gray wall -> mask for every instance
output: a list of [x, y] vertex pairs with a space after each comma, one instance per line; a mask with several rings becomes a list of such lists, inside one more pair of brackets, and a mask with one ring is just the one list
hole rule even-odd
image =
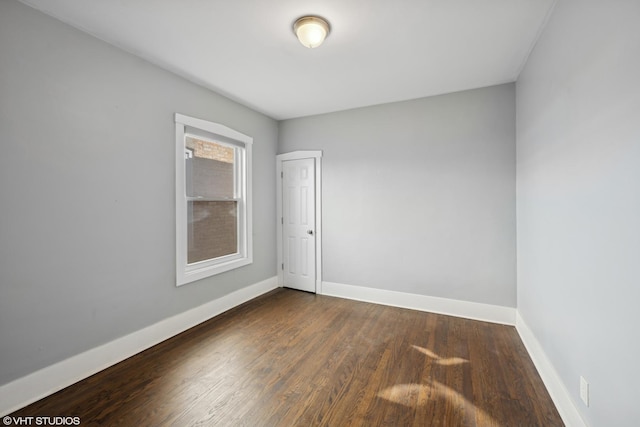
[[[594, 426], [636, 426], [639, 419], [637, 384], [640, 380], [638, 339], [640, 288], [640, 87], [640, 2], [634, 1], [560, 0], [542, 36], [517, 83], [517, 153], [518, 285], [518, 308], [524, 320], [534, 332], [587, 422]], [[581, 374], [591, 383], [591, 404], [588, 409], [579, 399], [579, 378]]]
[[[14, 1], [2, 0], [0, 4], [0, 269], [0, 385], [4, 383], [254, 283], [275, 276], [275, 158], [277, 142], [277, 122], [167, 72]], [[247, 267], [177, 288], [175, 284], [174, 111], [222, 123], [254, 138], [254, 264]]]
[[409, 101], [283, 121], [280, 125], [279, 153], [303, 149], [323, 149], [323, 280], [333, 282], [513, 307], [516, 303], [515, 228], [515, 88], [513, 84], [499, 86]]

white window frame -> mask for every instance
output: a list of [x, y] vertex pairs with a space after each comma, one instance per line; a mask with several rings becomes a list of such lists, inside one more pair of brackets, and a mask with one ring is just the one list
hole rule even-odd
[[[253, 138], [220, 124], [175, 113], [176, 135], [175, 151], [176, 169], [176, 275], [177, 287], [211, 276], [251, 264], [253, 260], [252, 221], [252, 148]], [[188, 246], [187, 224], [188, 218], [188, 200], [186, 192], [185, 141], [185, 135], [189, 135], [235, 147], [235, 157], [236, 193], [234, 198], [238, 203], [238, 253], [188, 264], [187, 260]]]

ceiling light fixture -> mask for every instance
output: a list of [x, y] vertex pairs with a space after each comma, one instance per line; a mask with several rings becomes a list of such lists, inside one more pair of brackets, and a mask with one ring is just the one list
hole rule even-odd
[[315, 16], [304, 16], [295, 21], [293, 28], [294, 32], [301, 43], [308, 48], [314, 48], [320, 46], [329, 33], [330, 29], [328, 22], [322, 18]]

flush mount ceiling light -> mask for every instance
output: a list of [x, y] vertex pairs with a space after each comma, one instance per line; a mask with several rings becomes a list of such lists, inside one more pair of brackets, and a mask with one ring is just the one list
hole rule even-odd
[[301, 43], [308, 48], [314, 48], [320, 46], [329, 33], [330, 29], [328, 22], [320, 17], [314, 16], [304, 16], [295, 21], [293, 28], [294, 32]]

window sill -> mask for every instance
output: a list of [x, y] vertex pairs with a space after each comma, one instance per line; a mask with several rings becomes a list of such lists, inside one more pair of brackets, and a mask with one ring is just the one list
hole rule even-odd
[[252, 264], [252, 258], [240, 258], [238, 259], [230, 260], [225, 262], [212, 265], [203, 265], [199, 267], [193, 267], [183, 272], [179, 272], [177, 280], [177, 287], [208, 277], [248, 265]]

